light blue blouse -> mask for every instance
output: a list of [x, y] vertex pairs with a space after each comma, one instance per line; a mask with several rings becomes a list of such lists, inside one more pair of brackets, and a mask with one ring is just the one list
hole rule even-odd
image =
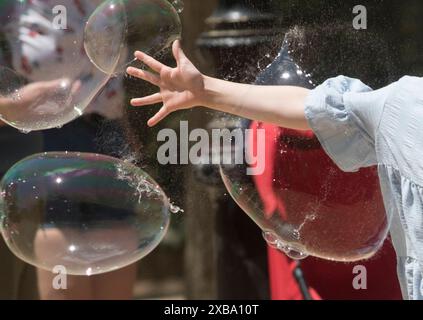
[[423, 299], [423, 78], [407, 76], [385, 88], [374, 91], [358, 80], [340, 76], [329, 80], [310, 92], [306, 102], [306, 117], [327, 153], [342, 170], [352, 172], [364, 167], [377, 165], [387, 214], [391, 221], [390, 232], [397, 255], [398, 264], [397, 269], [404, 298], [414, 300]]

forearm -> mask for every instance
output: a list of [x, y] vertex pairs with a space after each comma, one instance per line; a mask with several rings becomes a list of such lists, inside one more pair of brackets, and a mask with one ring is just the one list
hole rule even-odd
[[205, 92], [202, 104], [207, 107], [220, 111], [233, 114], [250, 119], [275, 124], [282, 127], [300, 130], [308, 130], [309, 128], [304, 112], [305, 106], [305, 100], [310, 90], [292, 86], [262, 86], [238, 84], [209, 77], [204, 77]]

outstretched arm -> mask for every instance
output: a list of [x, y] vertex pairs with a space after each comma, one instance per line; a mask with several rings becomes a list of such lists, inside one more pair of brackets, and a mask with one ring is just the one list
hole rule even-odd
[[131, 67], [126, 71], [131, 75], [149, 82], [159, 87], [161, 92], [146, 97], [134, 99], [130, 102], [134, 106], [144, 106], [159, 103], [163, 103], [162, 109], [148, 122], [148, 126], [154, 126], [172, 112], [197, 106], [202, 106], [240, 116], [246, 118], [275, 124], [283, 127], [301, 130], [310, 129], [304, 114], [305, 102], [309, 90], [303, 88], [290, 86], [260, 86], [239, 84], [209, 77], [200, 73], [184, 54], [179, 41], [175, 41], [173, 45], [173, 53], [177, 63], [176, 68], [171, 68], [162, 64], [144, 53], [137, 51], [134, 56], [153, 70], [155, 73]]

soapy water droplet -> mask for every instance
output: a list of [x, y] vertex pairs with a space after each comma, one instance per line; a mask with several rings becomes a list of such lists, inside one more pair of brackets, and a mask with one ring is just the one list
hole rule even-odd
[[277, 236], [272, 232], [266, 231], [264, 231], [263, 234], [263, 236], [265, 240], [268, 244], [270, 246], [274, 248], [277, 248], [278, 240]]
[[[123, 180], [128, 182], [130, 186], [132, 186], [134, 190], [134, 195], [138, 196], [138, 203], [141, 203], [144, 197], [149, 197], [160, 196], [162, 195], [162, 191], [159, 186], [148, 177], [144, 175], [134, 175], [133, 172], [127, 170], [128, 162], [122, 161], [124, 162], [120, 162], [116, 165], [117, 175], [117, 179]], [[169, 207], [171, 205], [168, 203]]]
[[160, 243], [167, 231], [170, 217], [168, 199], [156, 182], [138, 167], [115, 158], [100, 155], [64, 153], [46, 153], [32, 156], [19, 162], [8, 171], [1, 182], [0, 215], [0, 231], [8, 246], [15, 255], [30, 264], [46, 270], [51, 270], [57, 265], [65, 266], [69, 275], [92, 275], [107, 272], [130, 265], [147, 255]]
[[184, 2], [181, 0], [172, 0], [172, 4], [178, 13], [182, 13], [184, 9]]
[[184, 213], [184, 210], [172, 203], [170, 203], [170, 205], [169, 209], [171, 213], [175, 214], [180, 213]]
[[263, 236], [266, 241], [270, 247], [280, 250], [293, 260], [300, 260], [304, 259], [308, 257], [308, 254], [305, 253], [298, 249], [294, 248], [294, 247], [289, 245], [285, 245], [275, 233], [267, 231], [265, 231], [264, 233], [263, 231]]
[[13, 95], [12, 93], [11, 97], [14, 102], [17, 102], [21, 100], [21, 96], [19, 90], [14, 90]]
[[296, 240], [300, 240], [301, 235], [299, 230], [294, 230], [293, 232], [293, 236]]
[[283, 250], [286, 255], [290, 258], [294, 260], [303, 260], [309, 257], [310, 256], [302, 252], [298, 251], [295, 250], [288, 247], [286, 248], [288, 249]]
[[316, 214], [308, 214], [310, 215], [306, 215], [304, 220], [295, 231], [299, 234], [303, 228], [307, 223], [312, 222], [316, 220]]
[[86, 271], [86, 276], [91, 276], [92, 274], [92, 268], [88, 268]]

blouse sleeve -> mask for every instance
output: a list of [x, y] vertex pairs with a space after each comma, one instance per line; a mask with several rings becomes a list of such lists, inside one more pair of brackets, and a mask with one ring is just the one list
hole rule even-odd
[[386, 99], [394, 84], [379, 90], [374, 91], [359, 80], [340, 76], [326, 81], [311, 92], [306, 101], [305, 114], [310, 126], [318, 138], [326, 152], [343, 171], [350, 172], [358, 171], [360, 168], [372, 166], [377, 164], [375, 145], [375, 137], [382, 114]]

